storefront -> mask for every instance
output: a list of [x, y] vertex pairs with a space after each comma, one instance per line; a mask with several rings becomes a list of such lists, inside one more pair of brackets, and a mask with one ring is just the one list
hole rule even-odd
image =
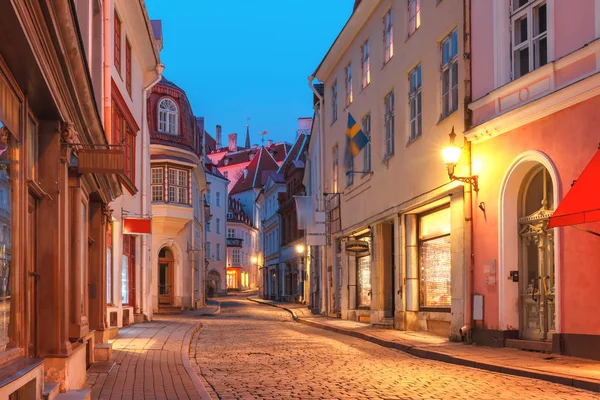
[[351, 236], [343, 240], [345, 250], [348, 279], [348, 310], [344, 310], [348, 319], [369, 322], [371, 321], [371, 309], [373, 296], [372, 287], [372, 246], [373, 242], [370, 229], [367, 233], [363, 233], [359, 236]]

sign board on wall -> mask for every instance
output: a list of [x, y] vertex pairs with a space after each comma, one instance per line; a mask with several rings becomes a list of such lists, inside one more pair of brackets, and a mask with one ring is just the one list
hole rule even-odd
[[123, 218], [123, 234], [142, 235], [151, 235], [151, 222], [152, 222], [151, 218]]

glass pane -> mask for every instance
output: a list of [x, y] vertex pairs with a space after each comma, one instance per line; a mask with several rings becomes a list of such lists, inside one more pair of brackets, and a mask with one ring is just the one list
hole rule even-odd
[[449, 69], [447, 69], [442, 72], [442, 95], [446, 95], [448, 93], [450, 84], [449, 81], [450, 78], [449, 75], [450, 74]]
[[547, 31], [547, 8], [546, 4], [544, 4], [534, 9], [534, 36], [536, 36]]
[[424, 215], [420, 219], [420, 229], [419, 236], [421, 239], [434, 236], [439, 236], [449, 234], [451, 225], [450, 216], [450, 208], [445, 208], [439, 211]]
[[458, 52], [458, 37], [457, 30], [456, 30], [452, 33], [451, 38], [452, 43], [451, 48], [451, 57], [453, 57], [457, 56]]
[[159, 286], [159, 290], [161, 295], [165, 295], [169, 294], [169, 289], [168, 284], [169, 286], [168, 277], [168, 264], [166, 263], [160, 263], [159, 266], [159, 277], [160, 281]]
[[451, 250], [450, 235], [422, 242], [421, 245], [421, 306], [426, 307], [451, 307]]
[[417, 136], [420, 136], [422, 133], [422, 115], [420, 112], [417, 117]]
[[513, 11], [518, 9], [528, 3], [531, 0], [513, 0]]
[[518, 45], [528, 40], [528, 28], [527, 17], [525, 16], [515, 21], [514, 26], [514, 31], [515, 45]]
[[450, 56], [450, 39], [447, 39], [443, 41], [442, 46], [442, 64], [444, 65], [448, 63]]
[[369, 256], [365, 257], [357, 258], [357, 278], [358, 300], [358, 306], [366, 307], [370, 307], [371, 303], [371, 293], [370, 270], [370, 257]]
[[529, 47], [526, 47], [515, 51], [515, 58], [514, 62], [515, 62], [514, 72], [515, 78], [517, 78], [526, 74], [529, 72]]
[[535, 68], [537, 68], [547, 64], [548, 60], [547, 59], [547, 37], [544, 37], [538, 41], [534, 43], [535, 55]]

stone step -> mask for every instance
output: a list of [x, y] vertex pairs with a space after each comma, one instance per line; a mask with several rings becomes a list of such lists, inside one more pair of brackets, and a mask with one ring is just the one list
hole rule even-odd
[[91, 390], [89, 389], [82, 389], [80, 390], [71, 390], [64, 393], [59, 394], [56, 398], [56, 400], [91, 400]]
[[42, 397], [43, 400], [52, 400], [56, 398], [58, 396], [60, 392], [59, 383], [57, 382], [44, 382]]
[[506, 339], [505, 344], [506, 347], [518, 349], [523, 350], [533, 351], [547, 353], [552, 353], [552, 341], [534, 340], [510, 339]]
[[163, 305], [159, 305], [158, 309], [157, 314], [166, 315], [179, 315], [183, 313], [183, 311], [181, 307], [175, 306]]
[[97, 361], [105, 361], [110, 360], [110, 359], [112, 355], [112, 347], [113, 347], [112, 343], [101, 343], [99, 344], [95, 344], [94, 351], [94, 359]]

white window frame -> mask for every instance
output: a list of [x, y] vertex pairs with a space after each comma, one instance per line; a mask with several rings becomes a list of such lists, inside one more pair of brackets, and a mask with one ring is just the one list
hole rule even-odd
[[333, 84], [331, 89], [332, 91], [332, 124], [337, 121], [338, 107], [338, 88], [337, 79]]
[[164, 202], [164, 167], [151, 167], [151, 190], [152, 202]]
[[[530, 0], [524, 5], [516, 9], [514, 8], [515, 0], [510, 0], [510, 41], [511, 79], [517, 79], [551, 62], [553, 58], [551, 53], [552, 46], [551, 23], [553, 15], [551, 9], [553, 5], [550, 0]], [[546, 32], [534, 36], [534, 10], [539, 8], [545, 4], [546, 6]], [[529, 57], [528, 72], [517, 74], [515, 68], [516, 58], [514, 53], [525, 48], [529, 48]], [[516, 46], [516, 34], [515, 23], [524, 17], [527, 17], [527, 39]], [[541, 64], [536, 58], [539, 56], [535, 50], [535, 45], [544, 39], [546, 40], [546, 64]]]
[[189, 171], [177, 168], [168, 167], [168, 183], [167, 187], [168, 197], [168, 201], [172, 203], [185, 205], [189, 205], [189, 197], [188, 193], [189, 189]]
[[383, 32], [384, 48], [384, 65], [388, 63], [392, 59], [394, 54], [393, 31], [393, 18], [392, 9], [389, 9], [386, 13], [383, 18], [383, 24], [384, 28]]
[[421, 14], [420, 16], [421, 9], [420, 4], [420, 0], [408, 0], [408, 35], [409, 37], [415, 33], [419, 28], [421, 24]]
[[169, 134], [174, 136], [178, 135], [178, 131], [179, 109], [176, 103], [172, 99], [168, 98], [164, 98], [159, 101], [158, 108], [158, 129], [160, 132]]
[[232, 263], [235, 264], [240, 264], [240, 250], [238, 249], [233, 249], [232, 252]]
[[228, 228], [227, 235], [228, 238], [235, 238], [235, 229], [233, 228]]
[[361, 47], [361, 51], [362, 81], [362, 89], [366, 88], [370, 83], [371, 79], [370, 68], [370, 43], [368, 38]]
[[[442, 118], [445, 118], [450, 115], [458, 109], [458, 104], [459, 100], [458, 95], [458, 41], [458, 30], [456, 27], [442, 42], [440, 46], [441, 62], [440, 82], [441, 92], [441, 103]], [[447, 74], [448, 84], [447, 91], [445, 91], [444, 84], [444, 78]], [[448, 53], [447, 60], [444, 60], [446, 47]], [[456, 78], [453, 74], [453, 68], [456, 69]], [[456, 41], [453, 40], [454, 37]]]
[[422, 68], [420, 63], [409, 73], [409, 136], [409, 142], [421, 136], [422, 132]]
[[345, 103], [347, 108], [348, 106], [352, 104], [353, 100], [352, 76], [352, 65], [351, 63], [346, 66], [345, 71], [345, 76], [346, 94]]
[[386, 159], [394, 155], [394, 91], [392, 90], [385, 96], [384, 101], [384, 127], [385, 125], [384, 152]]

